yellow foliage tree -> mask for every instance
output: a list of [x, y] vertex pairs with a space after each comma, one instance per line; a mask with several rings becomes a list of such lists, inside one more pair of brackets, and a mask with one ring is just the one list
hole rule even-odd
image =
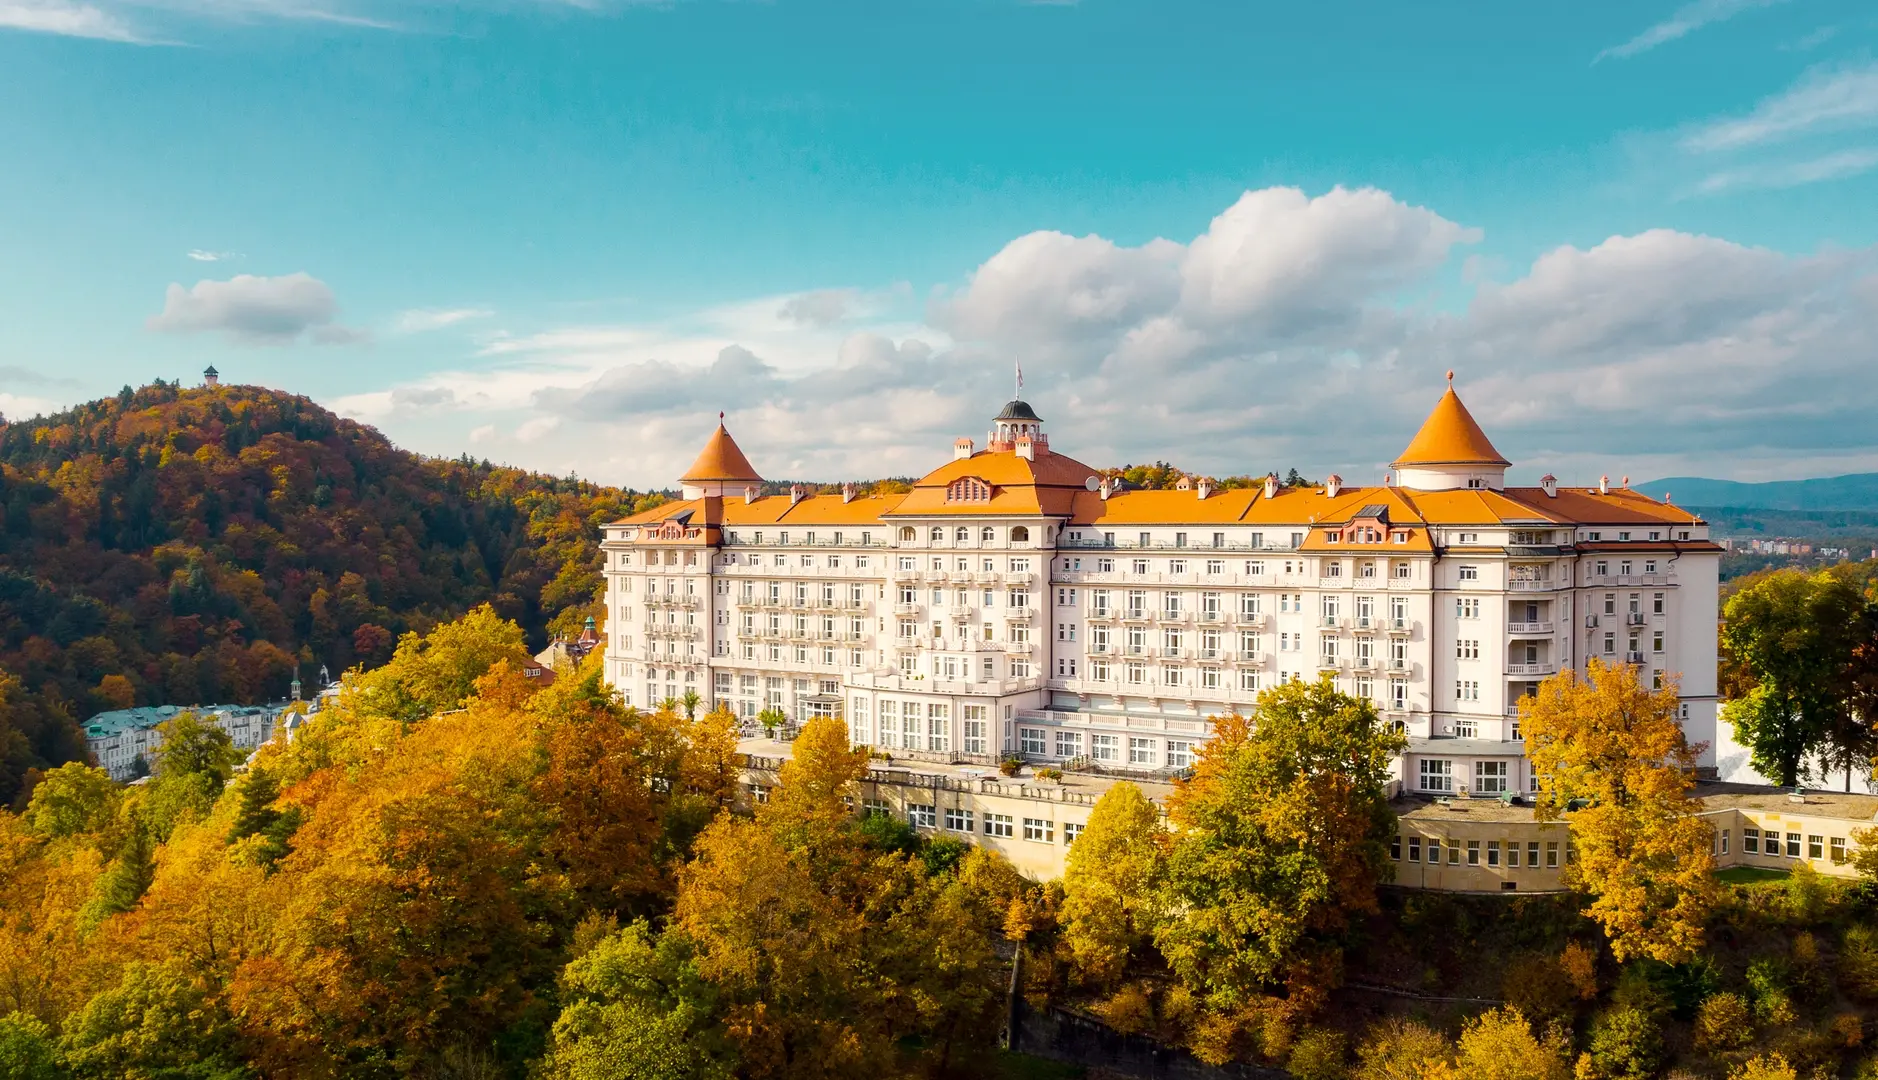
[[1687, 742], [1678, 719], [1678, 694], [1673, 680], [1657, 691], [1642, 686], [1632, 666], [1608, 666], [1593, 658], [1583, 680], [1570, 668], [1548, 679], [1519, 703], [1522, 729], [1540, 793], [1537, 814], [1541, 820], [1569, 820], [1575, 858], [1566, 866], [1565, 881], [1592, 898], [1587, 913], [1603, 927], [1619, 962], [1643, 956], [1674, 964], [1690, 958], [1703, 941], [1703, 925], [1716, 900], [1710, 827], [1697, 816], [1701, 805], [1690, 796], [1697, 750]]
[[1357, 1048], [1357, 1065], [1352, 1074], [1353, 1080], [1448, 1080], [1452, 1076], [1453, 1044], [1440, 1033], [1419, 1022], [1397, 1018], [1372, 1027]]
[[1086, 827], [1069, 850], [1064, 877], [1063, 941], [1079, 971], [1095, 985], [1112, 985], [1149, 942], [1156, 919], [1156, 903], [1165, 855], [1163, 848], [1168, 837], [1157, 807], [1133, 784], [1119, 783], [1104, 794], [1092, 810]]
[[1456, 1074], [1469, 1080], [1572, 1080], [1568, 1042], [1561, 1031], [1554, 1030], [1543, 1037], [1536, 1036], [1526, 1018], [1516, 1008], [1504, 1007], [1491, 1010], [1468, 1021], [1464, 1026], [1457, 1045]]

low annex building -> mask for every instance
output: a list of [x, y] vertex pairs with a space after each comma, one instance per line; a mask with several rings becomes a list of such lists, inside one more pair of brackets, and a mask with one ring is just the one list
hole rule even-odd
[[607, 525], [604, 542], [607, 584], [606, 676], [634, 704], [647, 705], [691, 691], [746, 718], [773, 707], [799, 722], [817, 714], [843, 718], [853, 740], [908, 758], [989, 765], [1003, 758], [1165, 777], [1189, 766], [1215, 715], [1249, 707], [1260, 690], [1280, 681], [1330, 676], [1343, 691], [1370, 699], [1409, 739], [1397, 772], [1408, 793], [1493, 795], [1532, 790], [1514, 703], [1542, 678], [1593, 658], [1636, 665], [1648, 680], [1680, 675], [1683, 725], [1714, 767], [1718, 548], [1705, 522], [1679, 507], [1613, 484], [1506, 486], [1508, 465], [1449, 384], [1383, 484], [1284, 488], [1271, 476], [1260, 486], [1222, 490], [1203, 478], [1170, 490], [1130, 490], [1054, 449], [1034, 408], [1014, 399], [995, 418], [983, 448], [961, 437], [947, 460], [901, 495], [772, 493], [721, 422], [683, 479], [683, 499]]

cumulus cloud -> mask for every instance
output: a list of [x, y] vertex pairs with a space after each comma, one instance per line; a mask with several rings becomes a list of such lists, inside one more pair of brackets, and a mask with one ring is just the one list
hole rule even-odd
[[364, 340], [364, 333], [337, 323], [337, 300], [328, 284], [303, 272], [276, 277], [238, 275], [226, 281], [202, 280], [190, 289], [174, 282], [167, 289], [163, 311], [147, 320], [148, 330], [176, 333], [218, 332], [242, 344], [284, 344], [303, 339], [325, 344], [345, 344]]
[[1786, 0], [1693, 0], [1677, 9], [1666, 19], [1647, 28], [1628, 41], [1601, 51], [1594, 59], [1593, 64], [1608, 58], [1628, 58], [1682, 37], [1705, 26], [1727, 20], [1749, 10], [1773, 6]]
[[779, 310], [779, 317], [789, 322], [804, 325], [824, 326], [841, 322], [855, 310], [859, 299], [858, 291], [851, 289], [825, 289], [788, 296]]
[[838, 330], [781, 316], [787, 297], [725, 305], [670, 324], [556, 328], [486, 343], [477, 370], [427, 378], [415, 390], [454, 389], [401, 411], [389, 395], [356, 404], [391, 423], [456, 425], [435, 452], [457, 452], [466, 438], [508, 447], [525, 463], [641, 485], [668, 485], [694, 455], [721, 409], [756, 466], [770, 478], [832, 478], [921, 473], [946, 459], [954, 436], [981, 436], [1022, 361], [1028, 398], [1048, 420], [1054, 448], [1096, 465], [1159, 458], [1222, 474], [1292, 467], [1375, 482], [1439, 396], [1450, 366], [1470, 406], [1525, 477], [1705, 474], [1747, 478], [1878, 469], [1878, 380], [1878, 279], [1871, 250], [1794, 254], [1664, 228], [1555, 248], [1524, 264], [1496, 257], [1457, 266], [1481, 232], [1378, 191], [1270, 189], [1241, 196], [1195, 238], [1130, 245], [1045, 231], [1016, 237], [928, 305], [925, 326], [848, 313]]

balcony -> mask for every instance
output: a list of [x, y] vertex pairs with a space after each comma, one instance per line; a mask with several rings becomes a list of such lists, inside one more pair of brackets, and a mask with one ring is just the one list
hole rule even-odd
[[903, 603], [893, 605], [893, 614], [900, 616], [918, 616], [924, 608], [918, 603]]
[[1514, 677], [1548, 676], [1555, 674], [1559, 668], [1555, 661], [1539, 661], [1518, 663], [1509, 662], [1506, 666], [1506, 675]]
[[1034, 648], [1033, 644], [1027, 641], [1007, 641], [1002, 644], [1002, 652], [1013, 655], [1030, 655]]
[[1392, 636], [1407, 636], [1413, 633], [1413, 621], [1405, 618], [1389, 619], [1385, 625], [1386, 631]]
[[1629, 651], [1624, 653], [1624, 662], [1628, 664], [1640, 665], [1644, 663], [1644, 654], [1640, 651]]
[[1405, 658], [1391, 657], [1386, 662], [1386, 670], [1392, 673], [1405, 674], [1412, 670], [1412, 662]]
[[1161, 609], [1155, 616], [1156, 622], [1165, 623], [1185, 624], [1191, 621], [1190, 613], [1180, 610], [1171, 610]]
[[947, 614], [949, 618], [955, 620], [970, 620], [976, 616], [977, 608], [970, 606], [949, 608]]
[[1090, 621], [1111, 622], [1118, 618], [1118, 612], [1112, 608], [1098, 608], [1091, 611], [1088, 617]]
[[1344, 666], [1342, 660], [1337, 657], [1320, 657], [1315, 668], [1320, 672], [1340, 672]]
[[1357, 656], [1352, 663], [1354, 670], [1366, 673], [1380, 670], [1380, 663], [1374, 656]]
[[1004, 584], [1012, 586], [1028, 586], [1034, 581], [1034, 573], [1027, 571], [1014, 571], [1003, 574], [1002, 580]]
[[1036, 609], [1028, 606], [1019, 606], [1004, 609], [1004, 618], [1008, 620], [1029, 621], [1034, 617]]
[[1131, 622], [1148, 622], [1151, 617], [1147, 608], [1131, 608], [1124, 611], [1121, 616], [1124, 621]]
[[1507, 590], [1514, 592], [1546, 592], [1553, 591], [1558, 587], [1548, 580], [1516, 580], [1508, 581]]
[[1360, 614], [1354, 617], [1354, 628], [1358, 630], [1372, 630], [1378, 628], [1381, 624], [1381, 620], [1369, 615], [1362, 615]]
[[1508, 634], [1514, 636], [1551, 636], [1554, 632], [1554, 624], [1550, 621], [1514, 621], [1507, 624]]
[[1240, 612], [1234, 616], [1233, 623], [1240, 627], [1256, 629], [1262, 629], [1266, 624], [1267, 616], [1262, 613], [1252, 613]]
[[918, 570], [901, 569], [893, 571], [891, 579], [894, 583], [903, 585], [912, 584], [918, 581], [920, 577]]
[[1628, 612], [1625, 617], [1625, 625], [1630, 626], [1641, 626], [1646, 625], [1647, 620], [1645, 615], [1641, 612]]

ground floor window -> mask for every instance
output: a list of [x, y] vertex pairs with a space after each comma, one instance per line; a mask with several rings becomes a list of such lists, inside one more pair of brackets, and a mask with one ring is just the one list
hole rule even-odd
[[1419, 761], [1420, 790], [1432, 792], [1451, 792], [1453, 788], [1452, 761], [1444, 759], [1432, 759], [1424, 758]]
[[1475, 792], [1483, 794], [1499, 794], [1508, 790], [1508, 763], [1504, 761], [1483, 761], [1475, 763]]

